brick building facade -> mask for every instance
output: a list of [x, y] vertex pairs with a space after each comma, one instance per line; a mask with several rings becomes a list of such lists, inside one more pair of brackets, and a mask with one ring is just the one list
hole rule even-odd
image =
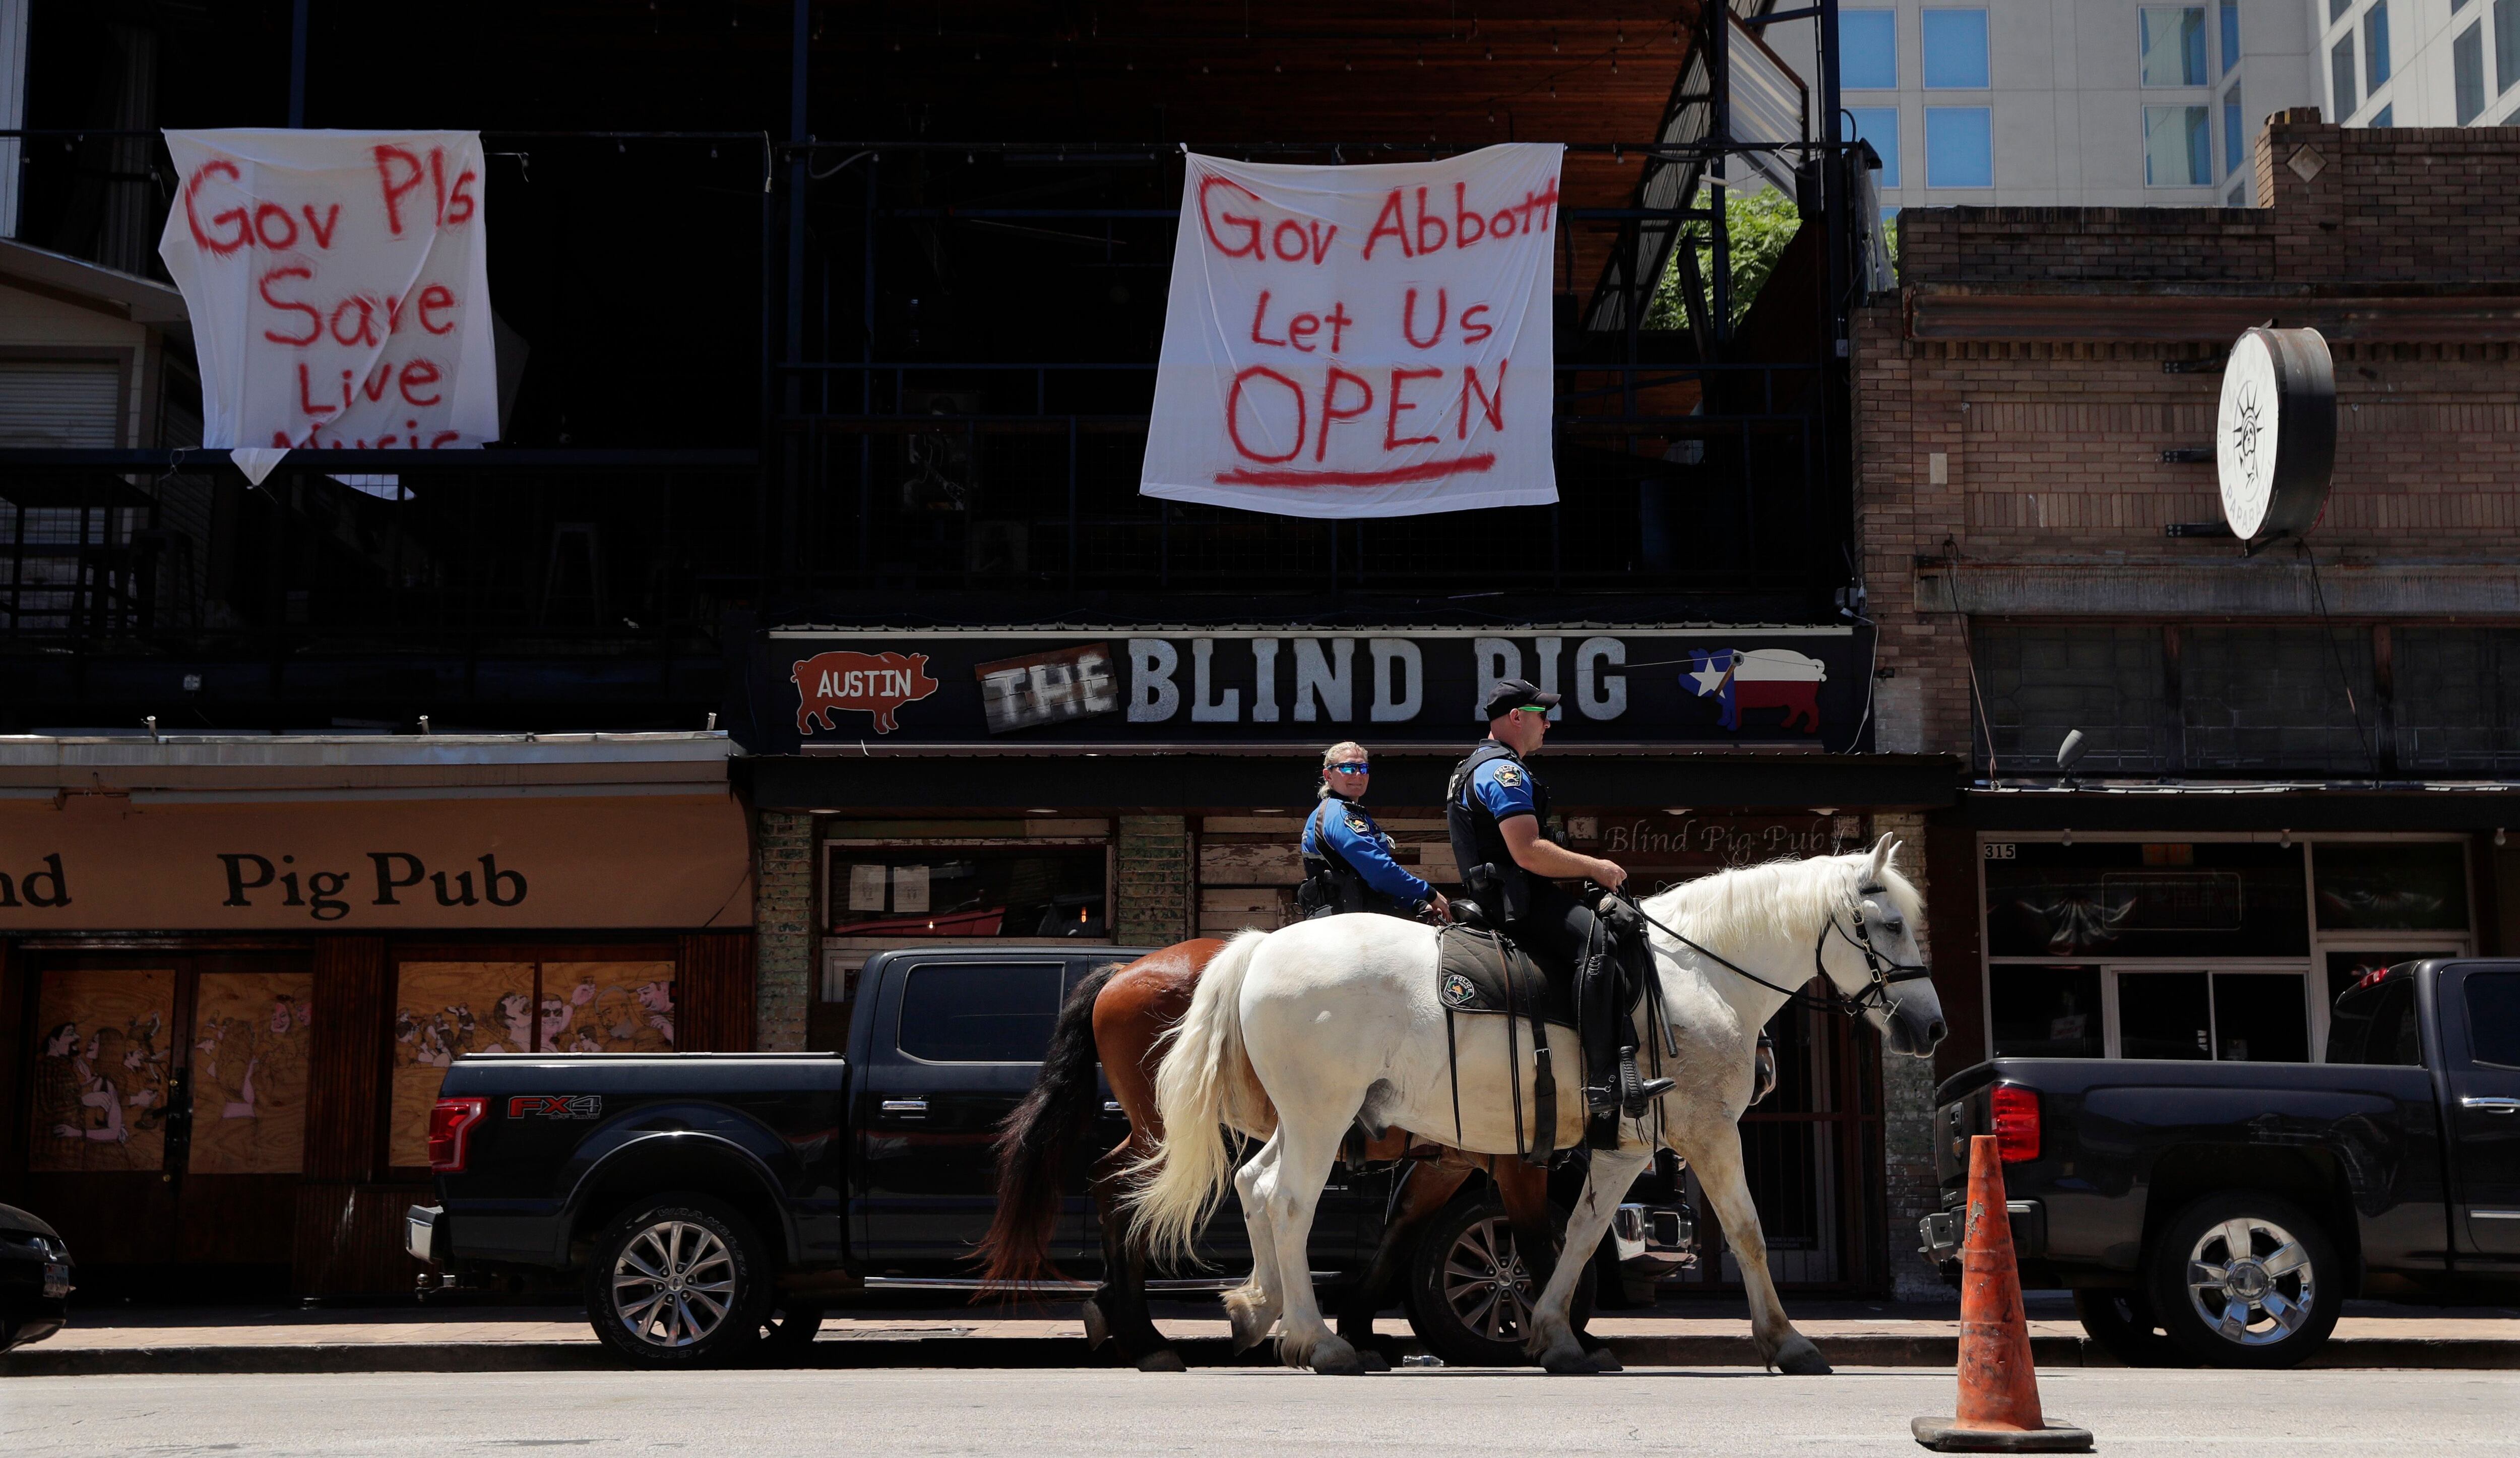
[[[2502, 952], [2520, 927], [2520, 869], [2502, 829], [2520, 814], [2520, 135], [2504, 130], [2345, 130], [2299, 111], [2274, 115], [2255, 146], [2257, 208], [1932, 208], [1902, 214], [1902, 289], [1862, 308], [1856, 323], [1859, 528], [1878, 650], [1878, 749], [1960, 754], [1971, 767], [1956, 807], [1931, 816], [1938, 976], [1955, 1028], [1939, 1062], [1946, 1073], [1991, 1054], [2254, 1059], [2319, 1056], [2332, 992], [2368, 964], [2424, 952]], [[2213, 452], [2224, 354], [2247, 327], [2318, 328], [2334, 357], [2336, 464], [2324, 515], [2305, 535], [2243, 551], [2224, 527]], [[2056, 754], [2074, 729], [2088, 752], [2068, 776]]]

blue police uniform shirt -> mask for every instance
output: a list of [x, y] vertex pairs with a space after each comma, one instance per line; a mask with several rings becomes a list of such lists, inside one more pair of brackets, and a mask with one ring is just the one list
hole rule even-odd
[[1357, 804], [1333, 797], [1323, 801], [1306, 823], [1301, 845], [1306, 854], [1320, 856], [1326, 843], [1374, 890], [1407, 905], [1425, 899], [1430, 889], [1427, 883], [1397, 864], [1390, 838]]
[[1469, 792], [1499, 824], [1516, 815], [1537, 815], [1530, 772], [1514, 758], [1499, 757], [1478, 765], [1471, 775]]

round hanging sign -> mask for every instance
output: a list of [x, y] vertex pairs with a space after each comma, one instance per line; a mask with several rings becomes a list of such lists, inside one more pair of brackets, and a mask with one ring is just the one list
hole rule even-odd
[[2332, 359], [2322, 337], [2314, 329], [2253, 328], [2244, 333], [2231, 350], [2225, 369], [2217, 426], [2217, 460], [2223, 508], [2230, 530], [2243, 541], [2307, 530], [2322, 510], [2333, 467], [2336, 422]]

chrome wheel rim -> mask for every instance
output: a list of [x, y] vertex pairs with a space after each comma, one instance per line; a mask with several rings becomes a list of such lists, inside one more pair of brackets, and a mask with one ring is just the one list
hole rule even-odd
[[1532, 1292], [1529, 1275], [1515, 1251], [1510, 1226], [1502, 1216], [1490, 1216], [1467, 1227], [1456, 1241], [1446, 1259], [1442, 1277], [1445, 1300], [1459, 1322], [1472, 1333], [1492, 1342], [1519, 1343], [1528, 1331]]
[[2196, 1242], [2187, 1260], [2185, 1283], [2193, 1310], [2221, 1338], [2243, 1347], [2264, 1347], [2286, 1341], [2306, 1322], [2316, 1301], [2316, 1271], [2304, 1247], [2283, 1227], [2258, 1216], [2238, 1216], [2210, 1227]]
[[723, 1325], [734, 1306], [735, 1266], [726, 1244], [706, 1227], [685, 1220], [663, 1220], [642, 1230], [624, 1246], [612, 1268], [612, 1286], [615, 1314], [629, 1334], [646, 1344], [666, 1348], [686, 1347], [707, 1339]]

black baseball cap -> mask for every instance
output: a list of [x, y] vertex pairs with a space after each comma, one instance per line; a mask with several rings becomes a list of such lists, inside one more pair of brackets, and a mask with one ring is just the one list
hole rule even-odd
[[1484, 717], [1493, 720], [1518, 708], [1532, 707], [1552, 708], [1560, 703], [1560, 695], [1540, 691], [1536, 685], [1517, 677], [1498, 681], [1490, 691], [1485, 702]]

